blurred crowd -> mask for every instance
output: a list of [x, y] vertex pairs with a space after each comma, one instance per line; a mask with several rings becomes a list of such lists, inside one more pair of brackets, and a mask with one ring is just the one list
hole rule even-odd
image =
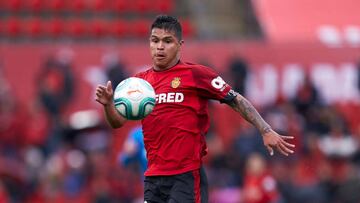
[[[360, 203], [360, 125], [354, 116], [359, 114], [360, 104], [325, 104], [320, 93], [312, 82], [309, 77], [306, 77], [293, 98], [280, 98], [273, 104], [267, 105], [261, 108], [261, 113], [274, 129], [281, 134], [296, 136], [292, 143], [296, 144], [296, 154], [285, 158], [281, 156], [270, 157], [263, 146], [261, 136], [258, 131], [245, 122], [240, 126], [237, 134], [231, 142], [230, 146], [225, 146], [221, 149], [210, 159], [208, 167], [212, 202], [235, 202], [258, 203], [274, 202], [281, 203]], [[236, 75], [236, 67], [243, 72], [245, 63], [238, 63], [230, 69], [232, 76]], [[238, 85], [232, 85], [235, 89]], [[242, 92], [242, 88], [237, 91]]]
[[[74, 115], [73, 122], [69, 123], [62, 113], [64, 108], [70, 105], [77, 87], [72, 70], [72, 54], [66, 52], [46, 59], [36, 81], [37, 91], [36, 101], [26, 101], [26, 107], [14, 95], [5, 75], [0, 68], [0, 203], [14, 202], [35, 203], [49, 202], [54, 203], [83, 203], [142, 202], [142, 175], [143, 169], [139, 163], [134, 162], [124, 166], [118, 161], [113, 161], [112, 131], [101, 118], [94, 123], [84, 121], [92, 116], [92, 112], [82, 112]], [[360, 124], [350, 120], [344, 111], [348, 104], [325, 104], [316, 88], [307, 77], [293, 98], [279, 98], [276, 103], [260, 107], [259, 111], [276, 131], [284, 135], [291, 135], [296, 138], [291, 142], [296, 144], [296, 153], [288, 157], [278, 156], [269, 156], [256, 129], [244, 121], [240, 123], [237, 131], [229, 144], [221, 144], [221, 133], [212, 127], [208, 135], [209, 157], [206, 158], [205, 166], [209, 180], [210, 201], [216, 203], [348, 203], [360, 203]], [[243, 59], [235, 58], [228, 67], [229, 83], [239, 92], [246, 96], [246, 81], [251, 69]], [[111, 54], [103, 58], [105, 76], [116, 84], [128, 76], [120, 60]], [[360, 108], [359, 104], [351, 104], [350, 112]], [[214, 103], [210, 108], [219, 108]]]

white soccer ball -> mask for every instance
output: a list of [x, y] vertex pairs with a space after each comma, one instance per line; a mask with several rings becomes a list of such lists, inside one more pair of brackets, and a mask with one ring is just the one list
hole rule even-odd
[[155, 92], [153, 88], [150, 83], [143, 79], [134, 77], [131, 77], [126, 79], [119, 83], [115, 89], [114, 94], [114, 103], [115, 107], [119, 114], [126, 118], [130, 120], [138, 120], [142, 119], [152, 112], [155, 105]]

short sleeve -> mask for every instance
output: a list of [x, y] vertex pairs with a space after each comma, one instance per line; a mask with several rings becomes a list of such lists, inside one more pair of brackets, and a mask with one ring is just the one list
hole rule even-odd
[[196, 87], [200, 96], [205, 98], [218, 100], [221, 102], [227, 103], [231, 101], [236, 97], [236, 93], [232, 90], [232, 87], [221, 78], [218, 73], [215, 72], [215, 71], [208, 67], [204, 66], [193, 67], [194, 82], [195, 80]]

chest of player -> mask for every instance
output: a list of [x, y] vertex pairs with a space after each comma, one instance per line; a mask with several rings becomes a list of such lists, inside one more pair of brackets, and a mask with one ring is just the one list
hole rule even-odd
[[155, 90], [156, 96], [156, 104], [170, 104], [168, 103], [177, 104], [185, 104], [191, 101], [196, 98], [196, 92], [197, 92], [195, 84], [192, 77], [185, 74], [172, 74], [165, 77], [154, 77], [150, 82]]

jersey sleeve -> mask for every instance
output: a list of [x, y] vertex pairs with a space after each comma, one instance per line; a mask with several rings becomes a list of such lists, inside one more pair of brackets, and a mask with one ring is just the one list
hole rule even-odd
[[200, 96], [205, 98], [218, 100], [223, 103], [227, 103], [231, 101], [236, 97], [236, 93], [232, 90], [232, 87], [228, 84], [213, 70], [209, 68], [204, 66], [200, 66], [193, 69], [194, 80]]

